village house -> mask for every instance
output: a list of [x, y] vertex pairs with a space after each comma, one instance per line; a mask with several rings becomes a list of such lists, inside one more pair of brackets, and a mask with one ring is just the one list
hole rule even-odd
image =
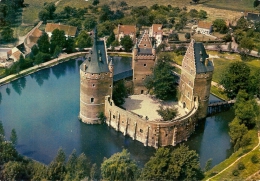
[[16, 47], [15, 47], [13, 48], [7, 52], [7, 60], [13, 60], [15, 62], [19, 61], [20, 57], [21, 54], [24, 58], [25, 57], [22, 51], [20, 50]]
[[161, 44], [162, 43], [163, 35], [162, 24], [154, 24], [150, 27], [149, 32], [149, 37], [153, 37], [156, 41], [156, 44], [157, 46]]
[[77, 32], [77, 27], [73, 26], [58, 24], [51, 23], [47, 23], [46, 26], [45, 31], [48, 35], [50, 38], [52, 35], [53, 30], [57, 29], [62, 30], [65, 32], [65, 36], [68, 38], [69, 37], [75, 37]]
[[43, 32], [37, 28], [33, 29], [33, 30], [25, 40], [26, 45], [30, 48], [31, 48], [35, 45], [42, 34]]
[[199, 21], [196, 29], [196, 33], [207, 34], [211, 34], [212, 30], [213, 30], [212, 25], [212, 23], [201, 21]]
[[121, 38], [125, 37], [123, 36], [129, 35], [130, 37], [133, 41], [134, 42], [135, 42], [136, 36], [136, 26], [134, 25], [121, 25], [119, 24], [118, 26], [117, 39], [119, 43], [121, 40]]

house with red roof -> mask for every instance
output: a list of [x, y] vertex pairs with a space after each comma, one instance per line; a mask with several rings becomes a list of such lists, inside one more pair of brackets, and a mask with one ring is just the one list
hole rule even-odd
[[136, 26], [134, 25], [121, 25], [119, 24], [118, 26], [117, 39], [119, 43], [121, 41], [121, 37], [122, 38], [127, 35], [129, 35], [133, 41], [134, 42], [135, 42], [136, 36]]
[[50, 38], [52, 35], [53, 30], [57, 29], [62, 30], [65, 32], [65, 36], [68, 38], [69, 37], [75, 37], [77, 32], [77, 27], [73, 26], [59, 24], [51, 23], [47, 23], [45, 28], [45, 32], [47, 33]]
[[212, 32], [213, 28], [212, 27], [212, 23], [201, 21], [199, 21], [198, 24], [196, 31], [196, 33], [206, 34], [210, 34]]

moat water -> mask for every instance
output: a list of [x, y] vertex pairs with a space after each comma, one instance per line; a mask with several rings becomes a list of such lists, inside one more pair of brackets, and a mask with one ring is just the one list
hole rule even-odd
[[[104, 157], [108, 158], [113, 154], [117, 152], [121, 152], [123, 148], [127, 148], [133, 158], [137, 161], [140, 166], [143, 166], [155, 152], [154, 148], [144, 146], [140, 143], [122, 135], [106, 125], [87, 125], [78, 121], [79, 107], [79, 65], [83, 62], [80, 60], [72, 60], [48, 69], [45, 69], [14, 81], [0, 87], [0, 119], [3, 123], [5, 129], [6, 137], [9, 138], [11, 130], [14, 128], [18, 136], [18, 142], [17, 149], [21, 154], [47, 164], [54, 158], [59, 148], [63, 148], [68, 156], [75, 148], [78, 153], [84, 152], [91, 161], [98, 164], [102, 163]], [[200, 157], [201, 167], [204, 167], [207, 160], [213, 158], [212, 165], [216, 165], [225, 159], [230, 155], [231, 151], [230, 139], [228, 133], [228, 124], [234, 117], [232, 110], [208, 118], [204, 121], [201, 121], [196, 131], [185, 144], [189, 145], [190, 148], [196, 150]], [[124, 58], [114, 57], [115, 73], [122, 72], [131, 68], [131, 58]], [[219, 100], [215, 97], [211, 96], [211, 101]]]

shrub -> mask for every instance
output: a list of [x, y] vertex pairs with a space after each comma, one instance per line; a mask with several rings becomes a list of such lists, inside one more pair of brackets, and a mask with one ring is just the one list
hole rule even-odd
[[245, 169], [245, 165], [241, 162], [239, 162], [238, 165], [238, 169], [241, 170]]
[[239, 171], [237, 170], [233, 170], [232, 174], [235, 176], [238, 176], [239, 175]]
[[251, 158], [252, 163], [254, 163], [254, 164], [259, 162], [259, 159], [257, 155], [255, 153]]

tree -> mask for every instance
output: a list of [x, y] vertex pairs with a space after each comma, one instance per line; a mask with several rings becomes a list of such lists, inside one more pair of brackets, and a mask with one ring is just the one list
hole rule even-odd
[[50, 60], [51, 58], [51, 56], [49, 54], [40, 52], [36, 55], [34, 63], [38, 65], [44, 62], [46, 62]]
[[17, 135], [15, 129], [12, 129], [11, 133], [10, 140], [15, 146], [17, 142], [18, 137], [17, 139]]
[[115, 35], [113, 31], [112, 31], [110, 35], [107, 39], [106, 44], [107, 47], [111, 47], [110, 46], [116, 39], [115, 40]]
[[240, 90], [237, 95], [236, 98], [235, 109], [235, 113], [236, 117], [240, 120], [240, 124], [243, 124], [249, 129], [254, 127], [256, 123], [256, 120], [259, 114], [259, 107], [255, 99], [250, 98], [249, 94], [244, 90]]
[[207, 160], [205, 167], [204, 171], [205, 169], [205, 173], [206, 172], [210, 170], [212, 165], [212, 158], [208, 159], [210, 160]]
[[171, 33], [169, 36], [169, 40], [175, 41], [179, 41], [179, 38], [178, 33]]
[[126, 180], [130, 181], [132, 180], [136, 180], [138, 176], [138, 168], [136, 162], [130, 158], [130, 155], [126, 149], [123, 149], [121, 153], [117, 153], [113, 155], [108, 159], [105, 159], [101, 165], [101, 174], [103, 179], [106, 180]]
[[55, 48], [53, 55], [54, 57], [58, 58], [61, 52], [62, 52], [62, 48], [61, 47], [57, 45]]
[[53, 30], [50, 42], [50, 47], [51, 53], [54, 53], [55, 49], [57, 46], [61, 48], [61, 49], [65, 47], [66, 43], [66, 39], [65, 32], [62, 30], [56, 29], [54, 30]]
[[123, 9], [125, 9], [128, 5], [125, 1], [121, 1], [119, 4], [119, 6]]
[[214, 31], [219, 32], [222, 34], [223, 34], [227, 33], [228, 27], [226, 26], [226, 22], [222, 19], [217, 19], [213, 21], [213, 23]]
[[247, 54], [251, 52], [251, 51], [254, 47], [254, 42], [251, 38], [245, 37], [241, 39], [239, 46], [239, 48], [242, 48]]
[[54, 13], [56, 9], [56, 7], [54, 3], [52, 2], [50, 3], [46, 3], [45, 2], [44, 7], [47, 11], [49, 15], [49, 19], [52, 19], [50, 20], [54, 19]]
[[203, 10], [200, 10], [198, 14], [199, 18], [202, 19], [206, 19], [207, 17], [207, 12]]
[[243, 17], [241, 17], [237, 22], [236, 28], [239, 29], [243, 30], [247, 30], [248, 28], [248, 21]]
[[254, 0], [253, 5], [254, 9], [255, 8], [260, 4], [259, 0]]
[[50, 44], [49, 41], [47, 33], [43, 33], [41, 37], [38, 39], [37, 43], [39, 50], [40, 51], [44, 53], [49, 53]]
[[164, 107], [162, 105], [161, 107], [160, 105], [159, 110], [157, 110], [158, 114], [162, 117], [164, 121], [169, 121], [174, 119], [178, 114], [178, 109], [173, 107], [162, 108]]
[[73, 53], [75, 50], [75, 46], [74, 45], [75, 43], [73, 38], [72, 37], [68, 37], [66, 41], [65, 48], [65, 52], [69, 53]]
[[123, 105], [125, 101], [125, 97], [127, 96], [127, 91], [123, 80], [122, 80], [118, 81], [118, 82], [114, 84], [112, 98], [115, 104], [115, 105], [119, 106]]
[[169, 148], [159, 148], [156, 152], [154, 156], [150, 158], [150, 159], [145, 165], [141, 173], [141, 179], [144, 180], [201, 180], [203, 176], [202, 172], [199, 165], [199, 157], [197, 153], [193, 150], [188, 150], [190, 149], [186, 146], [182, 144], [177, 148], [170, 152]]
[[66, 169], [67, 173], [66, 176], [66, 180], [73, 180], [76, 176], [77, 171], [76, 169], [77, 161], [77, 157], [76, 150], [74, 149], [69, 157], [67, 162], [66, 165]]
[[191, 37], [190, 33], [185, 33], [185, 37], [188, 41]]
[[[241, 141], [242, 141], [244, 136], [248, 133], [248, 129], [247, 128], [244, 124], [240, 124], [238, 118], [235, 118], [229, 125], [229, 129], [230, 129], [229, 133], [231, 141], [232, 145], [233, 143], [234, 149], [236, 152], [242, 145], [241, 146]], [[249, 142], [251, 141], [247, 142], [247, 144], [251, 143]]]
[[91, 47], [92, 45], [92, 40], [90, 36], [85, 31], [81, 31], [79, 35], [75, 40], [75, 44], [77, 48], [78, 47], [81, 51], [83, 48]]
[[90, 30], [94, 29], [97, 24], [97, 22], [95, 18], [96, 17], [90, 16], [88, 16], [83, 23], [84, 27], [87, 31], [92, 31]]
[[145, 85], [149, 91], [150, 89], [151, 91], [151, 84], [152, 86], [152, 90], [154, 94], [155, 94], [157, 98], [164, 100], [175, 98], [176, 98], [177, 90], [177, 89], [175, 85], [175, 78], [172, 72], [174, 68], [170, 65], [171, 59], [169, 55], [167, 54], [163, 54], [166, 56], [162, 56], [158, 58], [157, 63], [154, 68], [152, 76], [152, 78], [147, 78], [149, 79], [145, 80]]
[[96, 6], [97, 5], [100, 3], [99, 0], [93, 0], [92, 5]]
[[83, 153], [79, 155], [77, 159], [76, 170], [76, 180], [81, 180], [85, 178], [90, 177], [90, 172], [91, 166], [90, 162], [84, 153]]
[[194, 18], [198, 17], [198, 11], [195, 9], [191, 9], [189, 12], [190, 17]]
[[40, 11], [38, 14], [38, 18], [42, 21], [44, 22], [42, 23], [46, 23], [49, 18], [49, 14], [47, 10], [43, 9], [45, 10]]
[[[0, 135], [5, 136], [5, 133], [3, 125], [1, 119], [0, 121]], [[0, 143], [1, 143], [1, 142], [0, 141]]]
[[5, 179], [6, 180], [23, 180], [23, 176], [26, 175], [26, 169], [25, 165], [21, 162], [14, 161], [10, 161], [5, 164], [4, 163], [4, 168], [2, 172], [3, 176]]
[[248, 89], [250, 73], [250, 68], [243, 62], [233, 62], [235, 63], [231, 63], [226, 69], [224, 74], [222, 75], [220, 83], [224, 87], [228, 97], [231, 98], [235, 98], [238, 92], [242, 89], [247, 90]]
[[129, 35], [127, 35], [122, 38], [121, 39], [120, 43], [123, 47], [125, 51], [129, 52], [133, 46], [133, 41]]
[[60, 148], [58, 151], [57, 155], [54, 160], [50, 163], [48, 170], [48, 179], [53, 180], [64, 180], [66, 174], [65, 163], [66, 156], [63, 150]]
[[11, 39], [12, 41], [14, 37], [13, 36], [13, 31], [14, 33], [13, 29], [8, 26], [7, 26], [3, 28], [1, 34], [2, 39], [7, 42], [11, 41]]

